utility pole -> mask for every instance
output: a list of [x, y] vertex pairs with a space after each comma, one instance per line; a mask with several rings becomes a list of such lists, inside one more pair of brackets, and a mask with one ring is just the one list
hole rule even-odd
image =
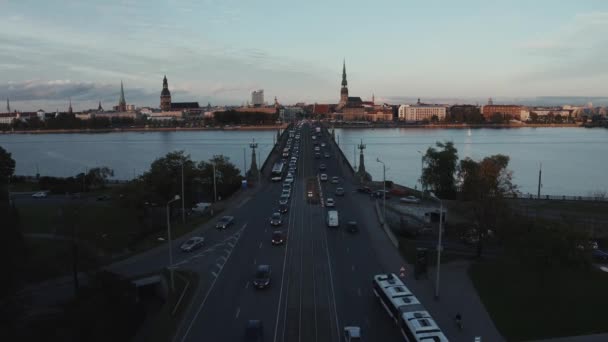
[[539, 200], [541, 195], [542, 177], [542, 164], [541, 162], [539, 168], [538, 185], [538, 191], [537, 196]]
[[243, 175], [244, 177], [248, 176], [246, 174], [247, 169], [246, 171], [246, 149], [244, 146], [243, 151], [243, 166], [244, 164], [243, 171]]
[[356, 171], [357, 167], [356, 154], [356, 147], [354, 144], [353, 149], [353, 154], [354, 168]]
[[185, 203], [184, 184], [184, 161], [182, 161], [181, 168], [181, 189], [182, 209], [182, 223], [185, 223]]
[[213, 171], [213, 179], [214, 197], [214, 203], [217, 202], [217, 198], [216, 181], [216, 171], [215, 162], [212, 163]]

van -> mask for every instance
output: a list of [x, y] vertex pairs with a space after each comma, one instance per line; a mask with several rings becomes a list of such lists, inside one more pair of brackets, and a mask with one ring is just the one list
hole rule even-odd
[[338, 227], [339, 225], [339, 220], [338, 211], [336, 210], [329, 210], [327, 213], [327, 226], [330, 227]]

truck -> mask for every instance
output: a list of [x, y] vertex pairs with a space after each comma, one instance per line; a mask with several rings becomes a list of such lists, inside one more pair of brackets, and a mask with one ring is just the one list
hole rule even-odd
[[336, 210], [329, 210], [327, 213], [327, 226], [331, 228], [334, 227], [339, 227], [339, 220], [338, 211]]
[[320, 203], [319, 202], [319, 198], [318, 183], [316, 178], [314, 177], [309, 177], [306, 181], [306, 197], [307, 203], [314, 204]]

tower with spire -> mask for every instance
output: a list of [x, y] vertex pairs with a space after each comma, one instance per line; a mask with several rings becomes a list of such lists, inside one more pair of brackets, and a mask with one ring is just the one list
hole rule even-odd
[[345, 60], [343, 60], [343, 72], [342, 77], [340, 97], [339, 108], [342, 108], [346, 106], [348, 102], [348, 93], [347, 80], [345, 64]]
[[163, 88], [161, 92], [160, 99], [160, 107], [162, 111], [170, 111], [171, 109], [171, 94], [168, 88], [168, 82], [165, 74], [163, 81]]
[[124, 93], [123, 83], [121, 80], [121, 85], [120, 96], [118, 106], [117, 108], [119, 112], [125, 112], [127, 111], [127, 107], [125, 98]]
[[7, 113], [10, 113], [11, 112], [10, 103], [9, 99], [7, 97], [6, 104]]
[[102, 105], [101, 106], [101, 101], [99, 101], [98, 107], [97, 111], [99, 112], [103, 112], [104, 111]]
[[68, 114], [71, 114], [69, 115], [73, 114], [73, 111], [71, 102], [71, 98], [69, 98], [69, 101]]

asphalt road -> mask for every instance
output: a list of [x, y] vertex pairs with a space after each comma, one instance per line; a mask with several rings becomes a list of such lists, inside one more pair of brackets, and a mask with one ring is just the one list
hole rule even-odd
[[[251, 319], [263, 320], [265, 341], [339, 341], [345, 325], [360, 325], [365, 341], [402, 341], [400, 333], [374, 296], [371, 289], [373, 275], [386, 272], [398, 272], [399, 259], [392, 246], [378, 225], [372, 206], [373, 202], [364, 200], [357, 194], [347, 167], [337, 157], [336, 146], [331, 144], [327, 135], [322, 138], [328, 145], [320, 150], [330, 152], [331, 158], [314, 159], [313, 142], [309, 129], [305, 127], [302, 131], [296, 178], [293, 185], [288, 213], [284, 214], [282, 229], [288, 238], [286, 244], [277, 247], [271, 244], [272, 233], [275, 229], [269, 223], [269, 217], [277, 207], [283, 184], [266, 182], [224, 213], [235, 216], [235, 224], [223, 232], [208, 227], [192, 233], [205, 236], [205, 246], [196, 252], [182, 253], [178, 247], [188, 236], [176, 240], [173, 245], [174, 267], [197, 271], [201, 278], [200, 284], [173, 341], [243, 341], [246, 322]], [[340, 217], [340, 228], [327, 228], [326, 223], [326, 209], [322, 204], [307, 204], [305, 197], [305, 181], [307, 177], [317, 177], [320, 162], [326, 164], [328, 177], [339, 176], [340, 183], [321, 182], [324, 198], [333, 197]], [[166, 247], [156, 249], [113, 265], [112, 269], [121, 273], [132, 274], [152, 272], [168, 265], [168, 251]], [[271, 285], [265, 289], [255, 289], [252, 284], [256, 266], [265, 263], [272, 267]], [[346, 221], [354, 220], [359, 223], [359, 233], [350, 234], [345, 231]], [[336, 197], [333, 193], [339, 185], [347, 191], [344, 197]]]

